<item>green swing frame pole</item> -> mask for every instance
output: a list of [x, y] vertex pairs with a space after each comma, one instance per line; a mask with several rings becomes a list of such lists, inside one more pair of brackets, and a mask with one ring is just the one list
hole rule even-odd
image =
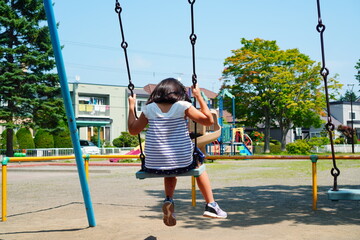
[[82, 153], [76, 126], [76, 122], [71, 100], [69, 91], [67, 78], [59, 40], [53, 8], [52, 0], [44, 0], [44, 5], [50, 32], [51, 40], [55, 57], [58, 74], [60, 79], [61, 89], [62, 94], [66, 111], [71, 137], [75, 155], [78, 173], [80, 179], [81, 187], [87, 214], [88, 222], [90, 227], [95, 227], [96, 223], [88, 184], [82, 158]]

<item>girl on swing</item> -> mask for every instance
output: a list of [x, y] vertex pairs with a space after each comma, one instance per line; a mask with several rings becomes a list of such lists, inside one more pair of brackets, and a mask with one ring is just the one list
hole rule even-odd
[[[135, 113], [136, 95], [128, 97], [129, 109], [128, 123], [129, 133], [133, 135], [137, 135], [149, 124], [145, 140], [145, 171], [153, 173], [164, 174], [177, 174], [186, 172], [197, 167], [197, 163], [193, 161], [193, 155], [194, 147], [189, 135], [187, 126], [186, 117], [202, 125], [209, 126], [213, 124], [213, 117], [206, 103], [202, 97], [198, 86], [192, 88], [192, 94], [197, 100], [200, 106], [200, 111], [193, 106], [184, 86], [181, 82], [173, 78], [168, 78], [163, 80], [155, 87], [142, 111], [140, 117], [136, 120]], [[213, 218], [227, 218], [227, 213], [223, 211], [215, 201], [209, 179], [208, 175], [205, 170], [200, 176], [196, 178], [198, 186], [206, 202], [205, 210], [202, 216]], [[164, 177], [165, 198], [162, 209], [164, 214], [163, 219], [165, 225], [170, 226], [176, 225], [176, 219], [174, 213], [174, 204], [173, 197], [177, 181], [176, 177]]]

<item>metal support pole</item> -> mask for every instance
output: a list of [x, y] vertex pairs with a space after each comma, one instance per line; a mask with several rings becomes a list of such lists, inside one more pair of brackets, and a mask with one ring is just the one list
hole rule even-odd
[[353, 120], [353, 105], [352, 94], [351, 97], [351, 120], [352, 136], [352, 153], [354, 153], [354, 140], [355, 134], [353, 133], [355, 133], [354, 129]]
[[191, 187], [192, 193], [192, 206], [195, 207], [196, 205], [196, 183], [195, 178], [193, 175], [191, 178], [191, 183], [192, 189]]
[[87, 181], [89, 181], [89, 164], [90, 156], [88, 153], [84, 159], [84, 165], [86, 177]]
[[101, 147], [101, 142], [100, 137], [101, 127], [99, 126], [97, 127], [98, 135], [97, 144], [100, 149]]
[[72, 142], [76, 159], [77, 168], [86, 210], [89, 226], [92, 227], [96, 226], [96, 224], [89, 188], [87, 181], [83, 163], [81, 147], [80, 146], [79, 137], [77, 133], [76, 122], [69, 90], [67, 78], [59, 40], [53, 8], [52, 0], [44, 0], [45, 11], [47, 16], [48, 25], [50, 32], [51, 40], [55, 57], [57, 69], [60, 80], [61, 90], [64, 101]]
[[8, 156], [7, 158], [6, 156], [5, 158], [2, 162], [2, 222], [5, 222], [7, 219], [7, 163], [9, 160]]
[[312, 181], [313, 197], [312, 208], [313, 210], [317, 210], [317, 197], [318, 199], [317, 192], [317, 168], [316, 164], [318, 159], [318, 156], [316, 155], [312, 155], [311, 154], [310, 159], [312, 163]]

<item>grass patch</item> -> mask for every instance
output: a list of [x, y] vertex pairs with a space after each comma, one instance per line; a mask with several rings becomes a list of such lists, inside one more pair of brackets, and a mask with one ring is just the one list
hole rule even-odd
[[[250, 160], [248, 161], [238, 160], [229, 162], [225, 161], [218, 161], [207, 165], [208, 172], [219, 171], [225, 172], [222, 175], [226, 176], [230, 181], [248, 179], [254, 179], [259, 178], [264, 179], [268, 178], [279, 179], [283, 179], [297, 177], [311, 177], [312, 173], [312, 165], [311, 161], [301, 160]], [[337, 167], [341, 170], [358, 168], [360, 174], [360, 160], [337, 160]], [[318, 160], [317, 167], [318, 172], [330, 172], [332, 165], [332, 160]]]

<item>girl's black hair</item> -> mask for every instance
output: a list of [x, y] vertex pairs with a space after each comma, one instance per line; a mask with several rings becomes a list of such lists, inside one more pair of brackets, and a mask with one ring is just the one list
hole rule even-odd
[[186, 101], [191, 102], [191, 100], [188, 95], [185, 87], [179, 80], [172, 78], [169, 78], [162, 80], [155, 88], [151, 94], [146, 104], [149, 104], [153, 102], [158, 103], [170, 103], [172, 104], [178, 101]]

